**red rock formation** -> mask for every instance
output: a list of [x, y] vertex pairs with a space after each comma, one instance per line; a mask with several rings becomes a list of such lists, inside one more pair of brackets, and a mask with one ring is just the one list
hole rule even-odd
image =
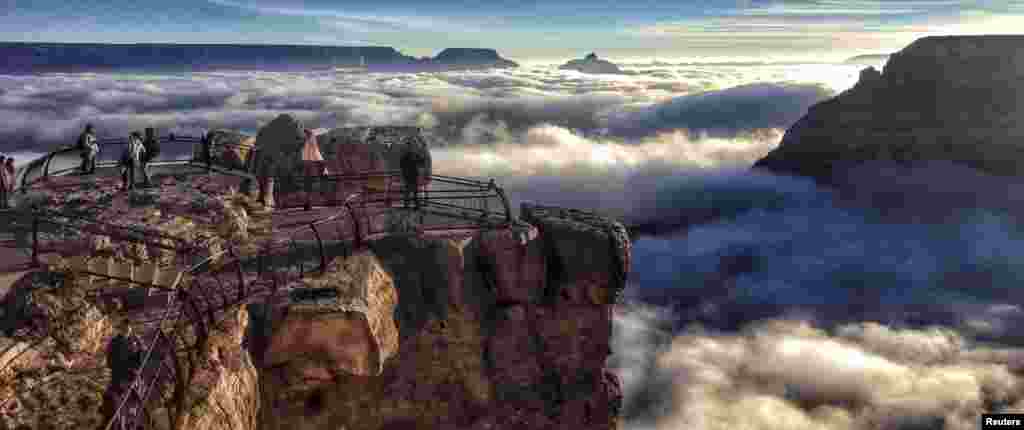
[[[585, 212], [548, 207], [526, 206], [522, 213], [531, 222], [509, 230], [485, 232], [467, 240], [390, 237], [373, 242], [371, 250], [389, 276], [399, 297], [393, 315], [399, 333], [396, 353], [385, 360], [380, 374], [330, 367], [330, 371], [298, 372], [295, 378], [272, 377], [282, 372], [274, 359], [259, 360], [263, 381], [264, 429], [507, 429], [617, 429], [622, 396], [617, 377], [604, 368], [610, 349], [613, 305], [623, 286], [629, 262], [629, 241], [621, 224]], [[289, 308], [308, 306], [296, 302], [258, 317], [256, 333], [272, 342], [256, 340], [253, 345], [270, 344], [266, 351], [279, 358], [288, 357], [294, 369], [325, 369], [325, 360], [313, 360], [282, 346], [299, 338], [296, 319], [284, 316]], [[348, 350], [355, 358], [372, 355], [367, 348]], [[323, 315], [321, 324], [331, 324], [332, 316]], [[334, 319], [349, 321], [341, 312]], [[376, 336], [357, 335], [358, 339], [371, 339]]]

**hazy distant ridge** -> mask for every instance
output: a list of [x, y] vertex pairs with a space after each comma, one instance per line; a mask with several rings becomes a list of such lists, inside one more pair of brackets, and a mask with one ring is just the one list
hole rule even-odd
[[[365, 64], [366, 66], [447, 65], [449, 53], [424, 61], [403, 54], [393, 47], [373, 46], [250, 45], [206, 44], [88, 44], [0, 42], [0, 58], [6, 59], [0, 66], [0, 73], [71, 72], [118, 70], [168, 70], [193, 71], [219, 69], [247, 69], [270, 70], [324, 68]], [[514, 67], [515, 63], [503, 59], [497, 66]], [[456, 62], [463, 67], [474, 64], [473, 59]], [[495, 66], [494, 60], [478, 64], [482, 67]]]

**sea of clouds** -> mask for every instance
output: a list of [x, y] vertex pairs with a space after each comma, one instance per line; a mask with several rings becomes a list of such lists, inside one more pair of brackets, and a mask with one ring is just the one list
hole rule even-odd
[[976, 429], [980, 411], [1024, 408], [1024, 313], [1019, 285], [1024, 239], [1017, 222], [1021, 185], [953, 165], [937, 164], [909, 170], [874, 164], [849, 173], [844, 190], [822, 189], [806, 180], [748, 172], [747, 167], [777, 146], [786, 128], [814, 104], [853, 85], [858, 67], [838, 65], [702, 64], [638, 63], [626, 65], [628, 76], [587, 75], [541, 65], [498, 71], [398, 74], [349, 72], [246, 72], [122, 76], [107, 74], [0, 76], [0, 150], [23, 157], [72, 141], [86, 121], [96, 123], [100, 136], [120, 136], [149, 125], [184, 134], [215, 127], [253, 132], [280, 113], [292, 113], [310, 127], [400, 124], [421, 126], [432, 137], [435, 169], [441, 174], [498, 178], [515, 204], [529, 201], [600, 210], [632, 225], [659, 226], [636, 233], [627, 301], [616, 314], [613, 365], [622, 378], [628, 429]]

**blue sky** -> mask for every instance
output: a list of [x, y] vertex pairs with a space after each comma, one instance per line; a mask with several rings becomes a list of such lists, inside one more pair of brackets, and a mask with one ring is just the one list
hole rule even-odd
[[391, 45], [410, 55], [431, 55], [446, 47], [493, 47], [515, 60], [552, 59], [580, 56], [592, 50], [611, 58], [638, 58], [833, 57], [896, 50], [923, 35], [941, 34], [1015, 33], [1024, 23], [1024, 2], [1005, 0], [708, 0], [702, 1], [608, 0], [430, 0], [183, 0], [169, 1], [137, 0], [4, 0], [0, 26], [0, 39], [10, 41], [103, 42], [268, 43], [344, 45]]

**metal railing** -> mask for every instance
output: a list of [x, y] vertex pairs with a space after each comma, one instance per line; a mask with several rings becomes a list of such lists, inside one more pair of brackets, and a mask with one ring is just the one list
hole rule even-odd
[[[162, 157], [150, 162], [154, 166], [177, 165], [203, 165], [209, 172], [216, 167], [228, 171], [225, 173], [252, 173], [258, 149], [253, 145], [230, 142], [210, 142], [202, 137], [169, 135], [157, 137], [161, 146], [168, 144], [191, 144], [189, 159], [169, 159]], [[51, 176], [59, 176], [81, 170], [78, 166], [55, 170], [51, 170], [52, 163], [55, 158], [63, 155], [81, 153], [82, 149], [69, 145], [50, 152], [46, 155], [30, 162], [21, 176], [20, 188], [24, 193], [29, 186]], [[106, 138], [97, 140], [103, 156], [112, 152], [101, 149], [127, 145], [128, 138]], [[100, 169], [119, 166], [120, 151], [114, 151], [117, 159], [101, 161], [97, 160], [96, 167]], [[226, 154], [237, 154], [244, 153], [244, 160], [238, 160]], [[162, 155], [166, 155], [170, 151], [162, 150]]]
[[[343, 200], [339, 195], [344, 195], [347, 190], [358, 189], [362, 197], [360, 205], [381, 204], [388, 206], [405, 203], [406, 189], [400, 172], [390, 170], [355, 174], [304, 176], [296, 175], [274, 176], [274, 194], [275, 206], [283, 209], [300, 208], [310, 210], [314, 207], [326, 207], [335, 206]], [[417, 204], [422, 210], [440, 215], [493, 223], [511, 223], [512, 213], [505, 191], [492, 180], [486, 182], [465, 178], [440, 175], [429, 175], [420, 179], [419, 192], [410, 203]]]
[[[183, 238], [167, 234], [155, 229], [136, 227], [109, 223], [78, 215], [57, 211], [41, 209], [37, 209], [27, 214], [31, 224], [31, 238], [32, 260], [34, 265], [39, 266], [39, 255], [46, 249], [45, 242], [39, 238], [41, 233], [60, 234], [65, 236], [69, 231], [82, 240], [87, 240], [91, 236], [103, 236], [108, 237], [113, 245], [119, 242], [126, 242], [139, 244], [149, 247], [168, 250], [175, 253], [174, 263], [183, 265], [195, 258], [197, 245]], [[58, 231], [45, 231], [47, 226], [54, 228]], [[62, 244], [67, 244], [62, 240]]]
[[[166, 300], [156, 299], [169, 306], [153, 318], [139, 318], [135, 323], [147, 325], [161, 324], [174, 314], [183, 324], [174, 326], [171, 333], [155, 333], [147, 346], [147, 357], [151, 357], [158, 343], [171, 339], [171, 344], [178, 345], [185, 336], [179, 331], [188, 328], [203, 335], [196, 338], [202, 339], [218, 327], [225, 311], [235, 308], [257, 297], [264, 297], [272, 302], [294, 282], [296, 286], [306, 275], [314, 270], [324, 273], [335, 256], [350, 256], [355, 250], [364, 248], [373, 231], [368, 217], [373, 209], [388, 209], [379, 199], [368, 199], [361, 193], [355, 193], [331, 206], [342, 208], [332, 215], [285, 231], [286, 239], [266, 242], [255, 256], [246, 256], [232, 246], [193, 265], [187, 271], [193, 279], [187, 286], [176, 291], [165, 291]], [[165, 364], [167, 359], [178, 360], [176, 351], [180, 348], [174, 348], [167, 354], [158, 354], [157, 363], [148, 358], [141, 363], [140, 369], [156, 369], [156, 371], [139, 371], [130, 387], [150, 387], [144, 390], [133, 388], [120, 400], [118, 411], [110, 418], [109, 428], [115, 423], [140, 423], [152, 393], [162, 393], [160, 377], [163, 368], [182, 369]], [[439, 177], [441, 181], [460, 186], [472, 186], [493, 191], [499, 188], [491, 182], [486, 183], [451, 177]], [[176, 371], [168, 371], [168, 380], [180, 386], [188, 384], [180, 378], [188, 377]], [[495, 228], [506, 224], [482, 222], [475, 228]], [[197, 345], [185, 341], [182, 350], [197, 349]], [[311, 259], [316, 261], [307, 271], [307, 264]]]

